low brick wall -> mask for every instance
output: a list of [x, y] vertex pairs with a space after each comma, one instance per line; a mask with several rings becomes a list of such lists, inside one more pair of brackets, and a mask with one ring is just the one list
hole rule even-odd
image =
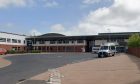
[[138, 48], [128, 48], [128, 53], [136, 56], [140, 57], [140, 47]]
[[13, 48], [17, 48], [18, 51], [25, 51], [26, 50], [26, 46], [24, 45], [10, 45], [0, 44], [0, 48], [3, 48], [7, 50], [12, 50]]

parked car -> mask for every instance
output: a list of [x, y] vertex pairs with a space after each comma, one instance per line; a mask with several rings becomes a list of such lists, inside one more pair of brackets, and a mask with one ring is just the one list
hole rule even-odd
[[127, 52], [127, 48], [124, 46], [117, 46], [116, 49], [117, 53], [126, 52]]
[[100, 58], [104, 57], [113, 56], [116, 54], [116, 45], [113, 43], [107, 43], [103, 45], [102, 44], [98, 52], [98, 57]]
[[98, 53], [100, 47], [92, 47], [92, 53]]
[[3, 48], [0, 48], [0, 55], [3, 55], [7, 53], [7, 50]]

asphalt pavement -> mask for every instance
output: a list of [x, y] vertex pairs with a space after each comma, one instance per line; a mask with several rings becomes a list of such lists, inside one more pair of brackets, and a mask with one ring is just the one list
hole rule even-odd
[[[97, 58], [97, 55], [89, 53], [55, 53], [51, 54], [32, 54], [15, 56], [5, 57], [5, 59], [7, 59], [11, 61], [12, 63], [11, 65], [4, 68], [1, 68], [0, 71], [0, 84], [18, 84], [22, 81], [27, 80], [31, 77], [32, 77], [36, 75], [44, 72], [48, 70], [49, 69], [57, 68], [63, 66], [67, 64], [70, 64], [79, 62], [88, 60], [92, 60]], [[44, 82], [42, 81], [37, 81], [41, 83], [37, 83], [40, 84], [45, 84], [41, 82]], [[35, 83], [26, 83], [29, 84], [36, 84], [37, 82], [36, 80]], [[30, 82], [29, 80], [28, 82]]]

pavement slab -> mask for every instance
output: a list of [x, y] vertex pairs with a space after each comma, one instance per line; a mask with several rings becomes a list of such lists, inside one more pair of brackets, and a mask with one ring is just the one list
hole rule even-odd
[[140, 84], [140, 58], [137, 58], [137, 57], [125, 54], [120, 54], [113, 57], [103, 58], [89, 61], [73, 64], [68, 65], [60, 68], [59, 69], [61, 73], [64, 77], [61, 78], [61, 80], [62, 84]]

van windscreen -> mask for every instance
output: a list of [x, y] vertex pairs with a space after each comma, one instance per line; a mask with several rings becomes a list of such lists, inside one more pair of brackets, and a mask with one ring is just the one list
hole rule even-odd
[[101, 46], [101, 48], [99, 49], [103, 50], [107, 50], [108, 48], [108, 46]]

